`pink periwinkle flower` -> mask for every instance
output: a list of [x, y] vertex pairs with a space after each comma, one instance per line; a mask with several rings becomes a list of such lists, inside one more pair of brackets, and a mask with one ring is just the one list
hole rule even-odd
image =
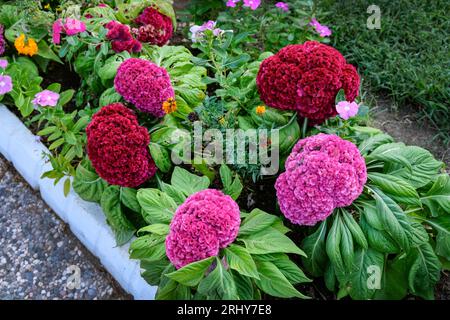
[[35, 95], [35, 99], [32, 102], [35, 108], [39, 106], [46, 107], [44, 106], [49, 106], [54, 107], [57, 105], [59, 98], [59, 94], [55, 92], [49, 90], [45, 90], [41, 92], [40, 92]]
[[75, 19], [71, 18], [67, 18], [64, 24], [64, 29], [66, 33], [68, 36], [72, 36], [77, 34], [86, 31], [86, 26], [82, 21]]
[[240, 2], [240, 0], [228, 0], [226, 4], [227, 7], [236, 7], [236, 4]]
[[191, 39], [194, 43], [199, 41], [203, 38], [205, 30], [210, 30], [212, 31], [214, 36], [218, 36], [223, 33], [223, 30], [219, 28], [216, 28], [216, 22], [211, 20], [210, 20], [201, 25], [202, 26], [195, 25], [190, 28], [191, 35]]
[[331, 30], [328, 26], [322, 25], [314, 18], [313, 18], [310, 23], [310, 25], [314, 27], [317, 33], [322, 37], [327, 37], [331, 35], [332, 34]]
[[277, 2], [275, 5], [276, 7], [281, 9], [286, 12], [290, 11], [289, 10], [289, 7], [287, 3], [283, 2]]
[[52, 26], [52, 42], [55, 44], [60, 44], [61, 40], [61, 34], [63, 30], [63, 24], [61, 19], [59, 19], [55, 21]]
[[292, 223], [303, 225], [314, 225], [318, 222], [324, 220], [332, 213], [335, 208], [349, 206], [362, 192], [367, 179], [367, 174], [365, 162], [358, 149], [354, 144], [335, 135], [319, 134], [299, 141], [294, 147], [285, 164], [286, 171], [279, 176], [275, 184], [277, 196], [281, 211]]
[[0, 75], [0, 95], [3, 95], [11, 91], [12, 91], [13, 86], [11, 77], [7, 75]]
[[260, 6], [261, 2], [261, 0], [244, 0], [244, 5], [245, 7], [249, 7], [253, 10], [255, 10]]
[[0, 68], [5, 69], [6, 69], [8, 65], [8, 61], [5, 59], [0, 59]]
[[342, 119], [347, 120], [350, 118], [355, 116], [358, 112], [359, 107], [357, 103], [355, 102], [341, 101], [336, 105], [336, 109]]
[[221, 191], [212, 189], [207, 189], [191, 195], [177, 210], [174, 217], [170, 225], [170, 232], [166, 239], [166, 252], [169, 259], [177, 269], [181, 268], [186, 265], [218, 254], [220, 249], [226, 247], [234, 241], [238, 234], [240, 223], [240, 212], [239, 207], [235, 201], [228, 195], [224, 195]]
[[165, 69], [147, 60], [135, 58], [130, 58], [123, 62], [118, 69], [114, 82], [116, 91], [127, 101], [132, 103], [140, 110], [151, 114], [156, 117], [163, 117], [165, 114], [162, 108], [163, 102], [170, 98], [175, 96], [169, 75]]

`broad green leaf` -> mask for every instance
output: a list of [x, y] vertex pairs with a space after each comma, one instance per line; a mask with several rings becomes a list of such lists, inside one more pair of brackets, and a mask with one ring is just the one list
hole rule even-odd
[[279, 259], [272, 261], [288, 280], [288, 281], [294, 285], [301, 283], [310, 282], [312, 282], [297, 265], [286, 256], [286, 259]]
[[165, 248], [165, 237], [155, 234], [150, 234], [139, 237], [131, 243], [129, 251], [130, 251], [130, 259], [145, 259], [149, 261], [158, 261], [165, 257], [166, 253]]
[[251, 278], [244, 276], [243, 276], [237, 272], [233, 271], [232, 274], [235, 281], [236, 289], [239, 300], [253, 300], [254, 294], [253, 282], [252, 282]]
[[368, 174], [369, 181], [370, 180], [376, 185], [385, 193], [398, 202], [405, 204], [421, 206], [418, 194], [414, 187], [404, 180], [395, 176], [376, 172], [372, 172]]
[[172, 163], [170, 159], [170, 155], [167, 149], [163, 147], [158, 144], [151, 142], [150, 141], [149, 148], [150, 152], [153, 160], [154, 160], [156, 165], [160, 171], [165, 173], [169, 172], [172, 167]]
[[108, 185], [107, 182], [100, 178], [92, 167], [89, 161], [84, 161], [78, 165], [72, 185], [76, 193], [84, 200], [94, 202], [100, 202], [101, 197], [103, 192]]
[[450, 261], [450, 235], [442, 232], [438, 232], [436, 239], [436, 245], [435, 250], [436, 254], [448, 261]]
[[402, 155], [401, 151], [407, 147], [402, 143], [389, 143], [381, 145], [374, 150], [366, 157], [366, 161], [369, 162], [375, 160], [382, 161], [386, 163], [397, 163], [410, 172], [412, 169], [410, 161], [406, 157]]
[[244, 219], [239, 229], [239, 236], [251, 235], [252, 234], [260, 231], [271, 226], [277, 219], [277, 216], [269, 214], [261, 210], [256, 208]]
[[328, 259], [326, 252], [326, 241], [325, 243], [327, 227], [326, 221], [323, 221], [314, 233], [308, 236], [304, 239], [302, 249], [306, 252], [307, 258], [302, 257], [302, 261], [304, 265], [309, 273], [316, 277], [322, 276], [324, 274], [326, 266]]
[[224, 249], [225, 256], [230, 267], [238, 272], [244, 276], [252, 277], [258, 279], [259, 278], [255, 263], [252, 257], [249, 253], [244, 247], [237, 245], [231, 245]]
[[151, 285], [158, 286], [160, 282], [161, 278], [162, 271], [171, 263], [165, 258], [157, 261], [152, 260], [148, 260], [142, 259], [140, 265], [143, 270], [144, 268], [144, 272], [141, 274], [144, 279]]
[[237, 291], [236, 287], [231, 271], [229, 271], [224, 268], [220, 259], [216, 258], [215, 262], [215, 266], [214, 270], [205, 277], [199, 284], [198, 288], [198, 292], [204, 295], [213, 299], [219, 298], [223, 300], [237, 299]]
[[223, 190], [225, 194], [229, 195], [235, 200], [238, 198], [243, 188], [243, 186], [239, 178], [239, 175], [236, 174], [234, 180], [233, 179], [232, 171], [229, 168], [226, 164], [222, 164], [220, 168], [220, 174], [223, 186]]
[[374, 299], [381, 300], [400, 300], [404, 298], [407, 294], [408, 290], [408, 283], [407, 279], [408, 271], [406, 267], [406, 257], [396, 257], [394, 260], [385, 262], [385, 267], [382, 273], [382, 276], [380, 284], [380, 289], [376, 290], [375, 294]]
[[345, 277], [346, 272], [344, 264], [341, 253], [341, 248], [340, 244], [342, 237], [342, 231], [340, 227], [340, 219], [338, 215], [335, 215], [333, 223], [331, 228], [327, 236], [326, 245], [326, 251], [331, 263], [332, 263], [334, 271], [339, 281], [343, 281]]
[[157, 189], [140, 189], [137, 193], [137, 199], [142, 209], [142, 215], [145, 221], [150, 224], [157, 223], [170, 223], [177, 208], [177, 205], [174, 200], [165, 193]]
[[37, 55], [38, 55], [44, 58], [55, 61], [61, 64], [63, 64], [63, 63], [59, 57], [52, 51], [48, 45], [45, 40], [40, 40], [38, 44], [38, 50]]
[[341, 256], [344, 263], [345, 269], [350, 270], [352, 266], [354, 255], [354, 249], [352, 233], [343, 221], [341, 217], [340, 216], [339, 222], [340, 220], [339, 226], [341, 229], [341, 239], [340, 244]]
[[210, 257], [200, 261], [194, 262], [187, 265], [177, 270], [166, 275], [167, 277], [180, 283], [187, 286], [196, 286], [203, 278], [206, 272], [211, 265], [215, 258], [216, 257]]
[[382, 134], [377, 134], [363, 141], [358, 147], [360, 151], [363, 155], [380, 146], [381, 145], [393, 142], [393, 141], [392, 137], [386, 134], [380, 133]]
[[141, 208], [138, 201], [137, 200], [136, 196], [137, 194], [137, 190], [132, 188], [128, 188], [122, 187], [120, 189], [120, 197], [122, 204], [123, 204], [130, 209], [138, 213], [142, 212], [141, 211]]
[[367, 241], [365, 237], [363, 232], [358, 224], [354, 219], [352, 215], [346, 210], [345, 209], [341, 209], [343, 221], [355, 240], [362, 248], [367, 249], [368, 246]]
[[153, 233], [157, 235], [163, 236], [167, 236], [165, 235], [169, 234], [170, 228], [168, 224], [153, 224], [140, 228], [137, 232], [138, 236], [139, 235], [145, 232]]
[[434, 217], [435, 216], [439, 215], [441, 211], [448, 213], [450, 213], [450, 178], [448, 174], [443, 174], [438, 176], [432, 187], [428, 191], [425, 195], [420, 198], [423, 204], [430, 208], [431, 211]]
[[175, 167], [172, 176], [171, 181], [171, 185], [175, 188], [182, 192], [187, 196], [189, 196], [197, 192], [208, 188], [210, 184], [210, 180], [205, 176], [201, 177], [191, 173], [184, 169], [179, 167]]
[[397, 253], [401, 251], [400, 247], [398, 245], [387, 232], [372, 227], [366, 220], [365, 216], [360, 218], [360, 223], [361, 227], [365, 234], [367, 238], [369, 247], [380, 252], [385, 253]]
[[237, 238], [242, 241], [243, 241], [249, 253], [254, 254], [281, 253], [292, 253], [301, 255], [306, 256], [304, 252], [294, 244], [294, 242], [286, 236], [273, 228], [270, 227], [260, 231], [252, 234], [243, 238]]
[[160, 181], [159, 184], [161, 191], [162, 191], [172, 198], [178, 205], [182, 204], [186, 199], [186, 196], [180, 191], [171, 185]]

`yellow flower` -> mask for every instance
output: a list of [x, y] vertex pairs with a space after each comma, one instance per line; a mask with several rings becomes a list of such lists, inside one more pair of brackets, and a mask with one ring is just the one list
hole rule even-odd
[[25, 34], [21, 34], [15, 41], [14, 44], [19, 54], [27, 55], [32, 56], [38, 53], [38, 48], [37, 44], [35, 40], [31, 38], [28, 38], [26, 42], [25, 38]]
[[266, 107], [262, 105], [260, 107], [259, 105], [256, 109], [256, 114], [261, 115], [265, 113], [266, 111]]
[[44, 8], [44, 9], [49, 10], [51, 9], [51, 7], [49, 3], [45, 5]]
[[165, 101], [163, 103], [162, 108], [166, 114], [169, 114], [175, 112], [177, 109], [177, 104], [174, 98], [170, 97]]
[[224, 124], [225, 126], [225, 122], [226, 122], [224, 117], [220, 117], [218, 123], [219, 121], [219, 124], [223, 126]]

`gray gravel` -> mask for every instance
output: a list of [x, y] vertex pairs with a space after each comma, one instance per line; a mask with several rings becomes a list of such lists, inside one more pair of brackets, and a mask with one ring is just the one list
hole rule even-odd
[[[84, 248], [82, 244], [71, 232], [69, 228], [42, 200], [39, 194], [32, 190], [29, 186], [7, 161], [0, 154], [0, 299], [131, 299], [129, 295], [125, 293], [100, 264], [98, 260]], [[78, 271], [80, 281], [76, 282]]]

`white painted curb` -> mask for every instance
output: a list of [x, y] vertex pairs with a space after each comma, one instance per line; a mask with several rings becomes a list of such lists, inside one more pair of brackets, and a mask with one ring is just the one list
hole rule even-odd
[[49, 151], [25, 126], [17, 117], [4, 106], [0, 104], [0, 151], [15, 167], [33, 189], [39, 190], [44, 200], [58, 215], [61, 219], [68, 223], [72, 231], [78, 238], [101, 262], [108, 271], [128, 293], [138, 300], [149, 300], [154, 299], [157, 287], [149, 285], [140, 275], [141, 270], [138, 261], [130, 259], [128, 254], [129, 244], [121, 247], [116, 247], [114, 236], [99, 205], [82, 200], [72, 189], [66, 198], [63, 193], [63, 182], [58, 183], [55, 187], [51, 179], [40, 179], [42, 173], [51, 169], [51, 165], [43, 160], [43, 153]]

